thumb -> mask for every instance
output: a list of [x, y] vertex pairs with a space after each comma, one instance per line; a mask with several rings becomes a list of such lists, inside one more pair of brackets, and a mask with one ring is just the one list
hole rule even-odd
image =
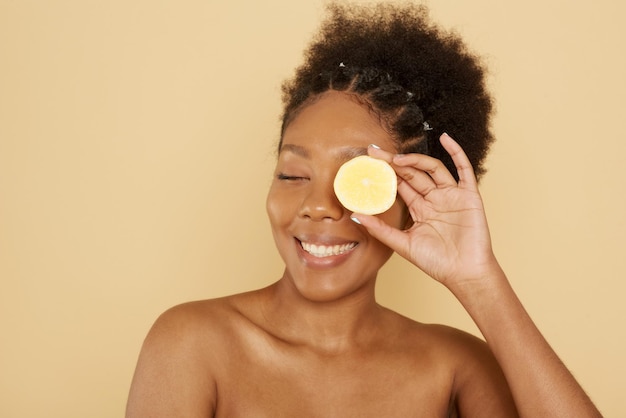
[[366, 228], [370, 235], [401, 255], [404, 255], [408, 238], [405, 232], [390, 226], [379, 218], [375, 216], [356, 213], [352, 213], [351, 218], [354, 222], [359, 224]]

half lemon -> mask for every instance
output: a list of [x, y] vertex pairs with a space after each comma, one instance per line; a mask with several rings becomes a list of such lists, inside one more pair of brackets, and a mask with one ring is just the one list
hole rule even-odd
[[397, 192], [397, 179], [395, 171], [386, 161], [363, 155], [347, 161], [339, 168], [334, 180], [334, 191], [341, 204], [352, 212], [371, 215], [383, 213], [389, 209], [395, 203]]

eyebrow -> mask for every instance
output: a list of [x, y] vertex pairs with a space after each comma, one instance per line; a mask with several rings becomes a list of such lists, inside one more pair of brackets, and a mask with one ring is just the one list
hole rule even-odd
[[367, 147], [348, 147], [341, 150], [338, 156], [338, 159], [344, 162], [349, 160], [358, 156], [366, 155], [368, 154], [367, 149]]
[[[337, 156], [337, 159], [343, 162], [362, 155], [367, 155], [367, 147], [346, 147], [342, 148]], [[280, 150], [280, 154], [285, 151], [291, 152], [306, 159], [310, 159], [311, 156], [309, 150], [305, 147], [299, 145], [291, 144], [283, 144]]]
[[298, 145], [292, 144], [283, 144], [279, 150], [279, 154], [285, 152], [283, 151], [288, 151], [293, 153], [304, 158], [310, 159], [310, 154], [308, 150], [304, 147]]

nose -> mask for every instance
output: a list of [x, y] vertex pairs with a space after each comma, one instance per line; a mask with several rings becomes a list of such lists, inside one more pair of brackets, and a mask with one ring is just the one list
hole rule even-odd
[[314, 221], [331, 220], [340, 220], [344, 214], [345, 210], [335, 195], [332, 181], [325, 182], [317, 182], [317, 184], [311, 184], [309, 191], [302, 201], [299, 212], [299, 216], [310, 219]]

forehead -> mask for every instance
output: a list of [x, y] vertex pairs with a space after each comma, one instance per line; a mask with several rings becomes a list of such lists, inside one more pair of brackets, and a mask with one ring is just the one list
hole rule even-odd
[[316, 147], [329, 148], [362, 148], [366, 149], [369, 144], [376, 144], [385, 149], [392, 151], [396, 149], [395, 143], [389, 133], [384, 129], [379, 116], [366, 105], [357, 100], [353, 95], [334, 91], [330, 91], [321, 95], [310, 104], [303, 108], [285, 129], [282, 141], [281, 151], [286, 150], [294, 151], [299, 148], [307, 150]]

